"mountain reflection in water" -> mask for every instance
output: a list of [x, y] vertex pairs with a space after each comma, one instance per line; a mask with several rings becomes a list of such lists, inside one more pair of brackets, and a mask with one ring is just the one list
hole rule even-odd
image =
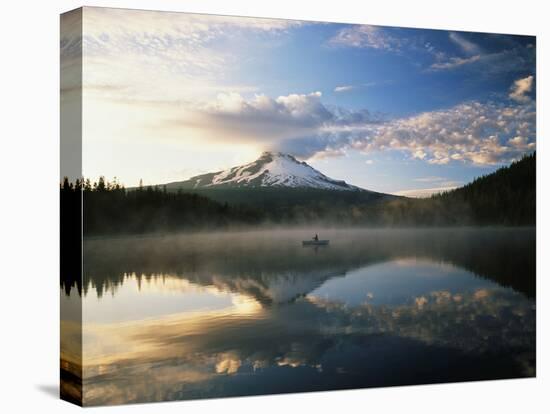
[[[213, 397], [534, 376], [535, 372], [535, 235], [534, 229], [453, 229], [449, 230], [371, 230], [323, 231], [323, 236], [332, 240], [329, 248], [316, 250], [301, 247], [300, 242], [308, 233], [302, 230], [89, 240], [85, 242], [84, 282], [62, 279], [64, 313], [82, 295], [84, 404], [91, 405]], [[73, 335], [62, 338], [62, 358], [74, 363], [79, 344]], [[69, 326], [73, 321], [66, 315], [61, 322]]]

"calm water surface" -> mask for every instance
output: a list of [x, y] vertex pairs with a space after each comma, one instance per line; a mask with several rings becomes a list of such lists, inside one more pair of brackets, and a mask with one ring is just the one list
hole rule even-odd
[[[330, 246], [321, 248], [301, 247], [301, 240], [311, 236], [304, 230], [86, 240], [83, 283], [62, 282], [62, 320], [67, 328], [77, 323], [78, 303], [83, 300], [83, 390], [85, 405], [109, 404], [306, 391], [535, 376], [535, 229], [453, 229], [449, 230], [383, 230], [323, 231], [321, 237], [331, 239]], [[62, 358], [69, 361], [75, 357], [75, 335], [64, 335]]]

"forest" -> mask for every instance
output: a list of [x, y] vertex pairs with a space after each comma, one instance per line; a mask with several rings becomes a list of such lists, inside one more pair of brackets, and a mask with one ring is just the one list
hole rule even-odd
[[[165, 187], [141, 187], [131, 191], [126, 189], [116, 181], [108, 182], [102, 177], [94, 184], [87, 180], [76, 184], [72, 190], [76, 192], [82, 191], [83, 205], [83, 230], [85, 235], [90, 235], [112, 233], [117, 234], [126, 233], [135, 234], [155, 232], [167, 232], [174, 229], [183, 230], [203, 230], [223, 228], [232, 225], [250, 225], [260, 222], [259, 212], [243, 205], [235, 206], [230, 206], [226, 203], [219, 203], [208, 198], [197, 194], [187, 193], [181, 191], [173, 192], [168, 192]], [[71, 192], [71, 184], [65, 181], [64, 188]]]
[[94, 184], [88, 179], [74, 182], [64, 179], [61, 185], [61, 227], [67, 231], [79, 221], [80, 208], [82, 207], [82, 229], [84, 236], [120, 234], [169, 233], [170, 232], [294, 225], [355, 226], [486, 226], [491, 225], [514, 226], [534, 225], [536, 216], [536, 154], [533, 153], [491, 174], [480, 177], [463, 187], [424, 199], [417, 199], [385, 195], [371, 192], [349, 192], [284, 188], [186, 191], [168, 191], [165, 186], [152, 186], [127, 189], [115, 180], [109, 181], [102, 177]]
[[470, 183], [462, 187], [423, 199], [399, 198], [383, 204], [378, 211], [378, 217], [382, 217], [382, 222], [387, 225], [433, 226], [478, 225], [527, 226], [536, 225], [536, 153], [534, 152], [519, 160], [490, 174], [479, 177]]

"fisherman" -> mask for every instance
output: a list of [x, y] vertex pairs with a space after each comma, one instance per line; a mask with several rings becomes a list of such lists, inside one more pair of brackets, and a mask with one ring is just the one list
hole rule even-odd
[[315, 234], [315, 236], [313, 238], [314, 241], [318, 241], [319, 239], [318, 234]]

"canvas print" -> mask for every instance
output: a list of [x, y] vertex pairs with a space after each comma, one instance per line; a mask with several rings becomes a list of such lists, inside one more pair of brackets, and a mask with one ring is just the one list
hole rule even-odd
[[83, 406], [104, 405], [532, 377], [536, 375], [535, 321], [536, 309], [536, 40], [533, 36], [390, 27], [335, 23], [85, 7], [61, 15], [61, 346], [61, 398]]

